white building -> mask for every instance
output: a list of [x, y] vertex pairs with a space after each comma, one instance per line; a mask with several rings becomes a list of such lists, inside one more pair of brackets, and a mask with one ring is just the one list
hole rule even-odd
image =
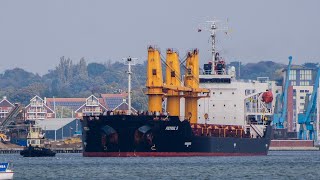
[[43, 99], [38, 96], [34, 96], [30, 101], [30, 104], [25, 107], [25, 116], [27, 120], [43, 120], [49, 118], [53, 118], [55, 113], [52, 109], [48, 107]]

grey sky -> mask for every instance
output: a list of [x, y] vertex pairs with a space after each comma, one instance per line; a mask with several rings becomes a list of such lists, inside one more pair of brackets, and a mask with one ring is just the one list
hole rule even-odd
[[263, 60], [272, 60], [278, 62], [286, 63], [288, 55], [293, 55], [295, 63], [301, 63], [305, 61], [320, 62], [320, 1], [314, 0], [305, 1], [283, 0], [270, 0], [266, 1], [250, 0], [225, 0], [221, 1], [209, 0], [192, 1], [188, 0], [144, 0], [128, 1], [118, 0], [114, 1], [100, 0], [54, 0], [50, 1], [40, 0], [36, 1], [32, 0], [24, 1], [0, 0], [0, 73], [9, 68], [20, 67], [33, 72], [43, 74], [57, 65], [61, 56], [71, 57], [76, 63], [81, 57], [85, 57], [88, 62], [104, 62], [109, 59], [114, 61], [130, 55], [144, 60], [147, 53], [146, 49], [149, 44], [158, 45], [164, 54], [166, 48], [171, 47], [178, 49], [182, 58], [188, 49], [196, 47], [200, 49], [200, 57], [202, 63], [208, 60], [210, 56], [207, 32], [197, 33], [196, 30], [199, 24], [213, 17], [224, 20], [228, 18], [232, 32], [227, 36], [221, 33], [218, 39], [218, 48], [223, 56], [229, 61], [238, 60], [245, 62], [253, 62]]

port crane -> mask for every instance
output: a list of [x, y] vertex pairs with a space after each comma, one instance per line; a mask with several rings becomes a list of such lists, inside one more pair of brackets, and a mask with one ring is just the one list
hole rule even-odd
[[20, 112], [21, 114], [22, 108], [22, 106], [16, 103], [14, 107], [5, 119], [1, 122], [0, 123], [0, 141], [10, 141], [7, 135], [6, 134], [6, 129], [8, 126], [16, 121], [16, 117], [17, 117]]
[[[316, 117], [317, 103], [318, 91], [319, 87], [320, 71], [320, 67], [317, 72], [317, 73], [313, 88], [313, 91], [310, 98], [307, 106], [304, 113], [302, 113], [298, 114], [298, 123], [300, 124], [299, 135], [299, 139], [308, 140], [306, 139], [315, 140], [313, 139], [317, 140], [317, 135], [315, 139], [314, 137], [314, 133], [315, 133], [314, 127], [314, 123], [320, 123], [317, 121], [315, 121]], [[318, 124], [317, 128], [319, 126]]]
[[[292, 57], [293, 56], [289, 56], [289, 62], [286, 73], [285, 82], [285, 83], [282, 94], [277, 94], [276, 99], [276, 105], [275, 112], [273, 116], [273, 123], [276, 127], [278, 129], [284, 129], [284, 122], [286, 121], [287, 115], [287, 103], [288, 95], [287, 95], [289, 84], [289, 77], [291, 69]], [[281, 105], [281, 109], [280, 107]]]
[[18, 104], [15, 104], [14, 108], [11, 111], [8, 115], [0, 124], [0, 131], [2, 131], [9, 125], [15, 121], [17, 116], [18, 116], [19, 112], [20, 114], [22, 110], [22, 106]]

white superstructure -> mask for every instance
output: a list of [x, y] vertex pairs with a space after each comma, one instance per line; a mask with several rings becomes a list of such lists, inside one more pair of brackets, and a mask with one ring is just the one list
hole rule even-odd
[[[271, 90], [274, 95], [278, 89], [276, 86], [274, 81], [245, 80], [236, 80], [230, 77], [231, 80], [230, 83], [224, 83], [218, 82], [214, 83], [206, 82], [200, 83], [200, 88], [205, 88], [210, 90], [210, 97], [204, 98], [198, 100], [198, 123], [209, 124], [243, 125], [248, 124], [247, 120], [255, 118], [255, 121], [260, 121], [263, 116], [268, 117], [273, 114], [274, 100], [272, 103], [268, 104], [263, 103], [261, 98], [262, 94], [268, 90]], [[200, 79], [203, 81], [205, 79], [209, 81], [209, 79], [220, 78], [220, 75], [200, 75]]]
[[[202, 98], [198, 100], [198, 113], [197, 115], [198, 123], [207, 124], [241, 125], [256, 124], [262, 124], [271, 119], [273, 112], [275, 101], [268, 103], [262, 102], [262, 94], [268, 91], [272, 91], [272, 94], [276, 94], [277, 91], [281, 90], [281, 87], [277, 87], [274, 81], [271, 81], [267, 78], [259, 78], [256, 80], [237, 80], [235, 76], [236, 72], [235, 67], [226, 67], [225, 61], [220, 57], [219, 52], [216, 51], [216, 32], [219, 30], [227, 30], [227, 28], [219, 28], [216, 23], [217, 21], [207, 21], [211, 24], [207, 30], [210, 32], [211, 44], [212, 61], [207, 64], [204, 64], [203, 72], [199, 75], [200, 80], [199, 84], [201, 88], [205, 88], [210, 90], [210, 95], [206, 98]], [[184, 107], [182, 107], [180, 112], [184, 115]], [[201, 32], [200, 28], [197, 32]]]

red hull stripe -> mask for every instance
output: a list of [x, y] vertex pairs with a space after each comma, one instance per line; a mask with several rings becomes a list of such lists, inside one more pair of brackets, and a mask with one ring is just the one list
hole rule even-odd
[[198, 156], [260, 156], [267, 155], [267, 153], [233, 153], [213, 152], [83, 152], [83, 156], [86, 157], [179, 157]]

